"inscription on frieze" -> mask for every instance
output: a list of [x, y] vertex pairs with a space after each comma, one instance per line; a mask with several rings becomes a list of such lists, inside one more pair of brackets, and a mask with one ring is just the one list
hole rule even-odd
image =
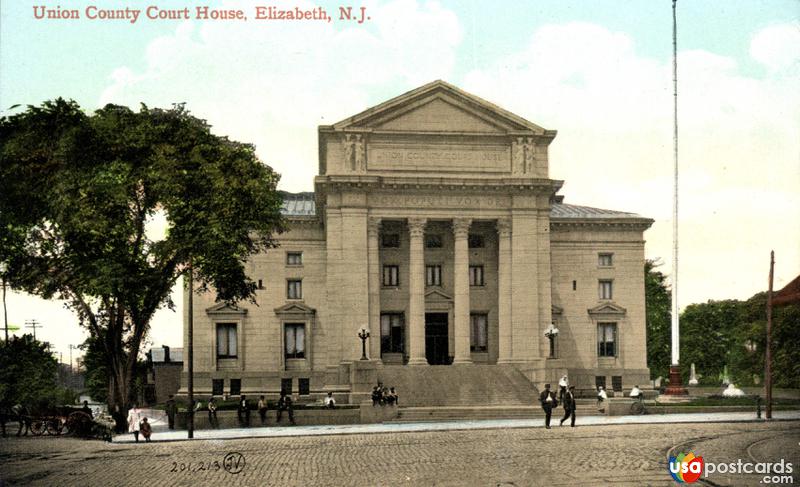
[[450, 146], [439, 148], [431, 148], [423, 147], [417, 148], [369, 146], [368, 167], [374, 170], [454, 171], [497, 172], [510, 172], [511, 154], [509, 147], [474, 148], [459, 148]]
[[495, 196], [447, 195], [390, 195], [370, 195], [370, 206], [395, 208], [400, 207], [433, 208], [473, 208], [477, 209], [490, 208], [503, 208], [509, 206], [510, 202], [507, 197]]

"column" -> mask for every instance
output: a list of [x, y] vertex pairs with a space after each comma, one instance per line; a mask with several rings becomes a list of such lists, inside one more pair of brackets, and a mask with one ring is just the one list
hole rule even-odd
[[381, 360], [381, 355], [380, 343], [381, 339], [380, 316], [380, 284], [379, 239], [381, 220], [378, 218], [370, 217], [368, 221], [368, 262], [369, 308], [369, 325], [370, 333], [368, 354], [371, 360]]
[[428, 365], [425, 353], [425, 311], [424, 292], [425, 276], [424, 253], [424, 229], [426, 221], [424, 218], [409, 218], [408, 223], [410, 239], [409, 252], [409, 282], [408, 286], [409, 292], [408, 320], [409, 342], [409, 358], [408, 365]]
[[512, 338], [511, 315], [511, 225], [510, 219], [500, 219], [496, 222], [498, 235], [498, 315], [499, 337], [498, 363], [510, 363], [512, 359]]
[[454, 245], [454, 331], [455, 353], [453, 364], [462, 364], [471, 363], [470, 338], [470, 298], [469, 265], [468, 236], [471, 220], [464, 218], [453, 219]]

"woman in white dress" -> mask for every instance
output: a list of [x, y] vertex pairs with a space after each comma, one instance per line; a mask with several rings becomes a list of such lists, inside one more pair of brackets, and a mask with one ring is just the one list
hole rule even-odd
[[132, 408], [129, 410], [127, 419], [128, 425], [128, 429], [129, 433], [133, 433], [137, 443], [139, 440], [139, 433], [141, 418], [141, 412], [135, 403]]

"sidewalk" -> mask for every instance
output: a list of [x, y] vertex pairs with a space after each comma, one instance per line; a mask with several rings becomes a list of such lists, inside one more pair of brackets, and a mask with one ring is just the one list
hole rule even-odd
[[[542, 419], [523, 419], [519, 420], [493, 420], [375, 424], [304, 426], [276, 426], [194, 431], [194, 440], [211, 440], [274, 437], [340, 435], [458, 430], [524, 428], [543, 428], [544, 424]], [[739, 413], [698, 413], [632, 416], [589, 416], [577, 418], [577, 426], [636, 424], [704, 423], [713, 422], [750, 422], [759, 421], [751, 411]], [[188, 440], [186, 430], [165, 431], [153, 431], [151, 440], [156, 442]], [[800, 411], [775, 411], [772, 420], [800, 420]], [[113, 443], [133, 443], [134, 439], [132, 434], [121, 434], [113, 438]], [[558, 429], [558, 420], [554, 419], [552, 423]]]

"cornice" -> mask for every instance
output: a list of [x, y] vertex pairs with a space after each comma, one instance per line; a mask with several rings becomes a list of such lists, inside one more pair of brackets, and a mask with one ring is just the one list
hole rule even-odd
[[583, 229], [608, 228], [638, 230], [643, 231], [648, 229], [653, 224], [654, 220], [646, 218], [593, 218], [589, 219], [583, 218], [550, 218], [550, 226], [552, 230], [563, 229]]
[[315, 185], [323, 188], [342, 189], [380, 190], [382, 189], [403, 190], [423, 189], [439, 191], [478, 191], [484, 193], [526, 193], [533, 192], [543, 194], [551, 194], [557, 192], [563, 184], [563, 180], [557, 180], [541, 178], [523, 178], [509, 177], [497, 178], [463, 177], [425, 177], [401, 176], [348, 175], [327, 175], [315, 177]]

